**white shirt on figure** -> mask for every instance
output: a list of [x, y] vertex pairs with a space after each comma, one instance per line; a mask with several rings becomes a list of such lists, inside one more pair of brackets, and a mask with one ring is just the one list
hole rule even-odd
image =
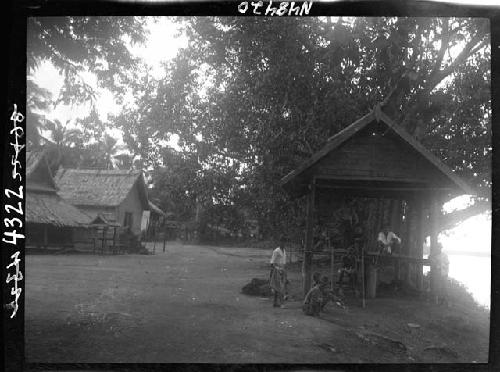
[[391, 231], [390, 230], [387, 234], [387, 236], [382, 232], [379, 233], [378, 238], [377, 240], [381, 242], [382, 244], [387, 245], [391, 243], [393, 239], [395, 239], [400, 243], [401, 243], [401, 239], [394, 233]]
[[282, 268], [285, 266], [286, 262], [286, 252], [285, 252], [279, 247], [277, 247], [277, 248], [273, 250], [272, 256], [270, 262], [270, 263], [280, 267]]

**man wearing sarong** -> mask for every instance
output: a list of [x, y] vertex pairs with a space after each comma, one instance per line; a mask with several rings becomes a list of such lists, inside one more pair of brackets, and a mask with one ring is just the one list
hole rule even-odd
[[287, 281], [285, 268], [286, 264], [286, 258], [285, 241], [284, 237], [280, 237], [279, 246], [273, 251], [272, 256], [270, 262], [271, 266], [270, 281], [270, 286], [273, 292], [274, 296], [273, 307], [284, 307], [283, 304], [286, 292], [286, 281]]

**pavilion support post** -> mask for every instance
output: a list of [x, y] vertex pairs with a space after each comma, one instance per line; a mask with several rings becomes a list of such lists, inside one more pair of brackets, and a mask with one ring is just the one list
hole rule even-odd
[[47, 249], [48, 245], [48, 225], [44, 224], [46, 225], [43, 225], [43, 248]]
[[[424, 230], [426, 219], [426, 215], [424, 212], [424, 207], [425, 199], [421, 197], [418, 200], [418, 205], [416, 211], [416, 240], [415, 254], [419, 259], [423, 259], [423, 246], [425, 238]], [[421, 262], [417, 262], [416, 267], [416, 286], [417, 290], [422, 291], [423, 289], [423, 266]]]
[[107, 227], [105, 227], [103, 228], [102, 243], [101, 250], [101, 254], [104, 254], [106, 246], [106, 239]]
[[[401, 278], [401, 263], [400, 259], [395, 259], [394, 262], [394, 278], [399, 281]], [[400, 254], [399, 252], [398, 254]]]
[[438, 270], [434, 257], [437, 257], [440, 253], [440, 247], [438, 244], [439, 222], [440, 208], [439, 199], [434, 195], [431, 200], [430, 211], [430, 250], [431, 266], [430, 277], [431, 293], [434, 299], [437, 301], [437, 293], [439, 277]]
[[313, 230], [314, 220], [315, 189], [315, 183], [313, 182], [310, 186], [310, 191], [308, 196], [307, 205], [306, 235], [304, 251], [303, 267], [302, 268], [304, 297], [306, 295], [311, 287], [312, 265], [312, 258], [313, 238], [314, 228]]
[[[394, 230], [401, 239], [402, 240], [398, 254], [406, 255], [408, 247], [409, 242], [408, 229], [408, 202], [404, 200], [397, 200], [396, 209], [396, 217], [395, 221]], [[395, 278], [398, 280], [402, 280], [402, 271], [404, 271], [406, 267], [406, 264], [403, 265], [400, 259], [395, 260], [395, 261]], [[405, 215], [405, 219], [403, 222], [403, 215]]]
[[167, 232], [167, 228], [164, 228], [163, 241], [163, 253], [165, 253], [166, 249]]
[[113, 254], [118, 253], [119, 253], [117, 247], [117, 227], [115, 226], [113, 227], [112, 250]]
[[410, 256], [412, 250], [411, 248], [413, 243], [412, 238], [413, 240], [412, 229], [412, 225], [413, 221], [412, 216], [414, 211], [413, 210], [414, 207], [412, 202], [409, 200], [406, 201], [405, 216], [405, 220], [404, 231], [403, 236], [404, 236], [407, 243], [407, 244], [404, 245], [403, 253], [408, 256]]
[[[413, 199], [409, 199], [407, 202], [407, 207], [408, 205], [406, 216], [406, 242], [404, 252], [405, 255], [412, 257], [414, 257], [415, 248], [415, 244], [414, 229], [413, 229], [415, 221], [415, 203]], [[405, 277], [404, 281], [409, 287], [411, 284], [411, 272], [412, 266], [409, 261], [405, 265]]]
[[334, 248], [333, 244], [331, 244], [331, 241], [329, 237], [328, 239], [328, 244], [330, 251], [331, 256], [330, 271], [331, 284], [330, 286], [332, 291], [334, 291], [335, 276], [335, 272], [334, 268], [335, 268]]

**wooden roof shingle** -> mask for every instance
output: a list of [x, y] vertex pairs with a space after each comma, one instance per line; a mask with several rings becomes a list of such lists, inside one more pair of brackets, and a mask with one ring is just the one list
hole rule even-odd
[[56, 193], [48, 193], [30, 192], [28, 191], [26, 195], [26, 223], [47, 224], [59, 227], [71, 227], [84, 226], [89, 224], [91, 220], [89, 216], [85, 214], [77, 208], [64, 201]]
[[48, 165], [46, 160], [44, 151], [30, 151], [26, 153], [26, 186], [27, 190], [26, 195], [26, 223], [47, 224], [60, 227], [72, 227], [86, 225], [90, 222], [90, 217], [72, 205], [66, 202], [59, 196]]
[[141, 201], [145, 210], [149, 209], [146, 186], [141, 171], [113, 170], [96, 170], [74, 169], [60, 169], [55, 176], [55, 180], [56, 184], [59, 189], [58, 194], [65, 200], [74, 205], [81, 206], [118, 206], [127, 196], [133, 187], [138, 184]]
[[48, 165], [45, 155], [45, 151], [41, 150], [34, 151], [26, 151], [26, 170], [27, 188], [36, 190], [49, 192], [56, 191], [57, 187], [54, 181], [53, 176]]

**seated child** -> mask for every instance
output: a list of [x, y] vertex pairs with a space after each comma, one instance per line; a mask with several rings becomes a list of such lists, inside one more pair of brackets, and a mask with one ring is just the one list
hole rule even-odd
[[323, 276], [319, 284], [319, 287], [322, 294], [321, 298], [322, 298], [320, 309], [322, 312], [330, 300], [339, 307], [346, 310], [346, 306], [344, 303], [343, 299], [335, 294], [333, 290], [329, 286], [330, 282], [327, 276]]
[[313, 281], [312, 286], [306, 296], [304, 300], [303, 308], [303, 312], [307, 315], [318, 316], [320, 311], [322, 301], [323, 303], [322, 297], [322, 293], [320, 287], [320, 280], [321, 274], [317, 272], [313, 274]]
[[322, 293], [320, 289], [320, 284], [316, 282], [306, 295], [303, 306], [303, 311], [306, 315], [317, 316], [320, 314], [321, 306], [323, 302]]
[[335, 295], [329, 287], [330, 282], [327, 276], [323, 276], [320, 280], [320, 274], [316, 273], [313, 277], [314, 281], [313, 286], [308, 293], [304, 301], [303, 311], [308, 315], [317, 316], [324, 308], [329, 301], [332, 301], [338, 305], [344, 307], [341, 299]]
[[[306, 296], [304, 301], [303, 310], [306, 315], [319, 316], [320, 312], [324, 310], [325, 307], [329, 301], [333, 301], [336, 305], [344, 309], [346, 308], [341, 298], [337, 297], [329, 287], [329, 281], [328, 277], [324, 276], [320, 280], [316, 280], [313, 286]], [[319, 279], [319, 276], [315, 277]]]

